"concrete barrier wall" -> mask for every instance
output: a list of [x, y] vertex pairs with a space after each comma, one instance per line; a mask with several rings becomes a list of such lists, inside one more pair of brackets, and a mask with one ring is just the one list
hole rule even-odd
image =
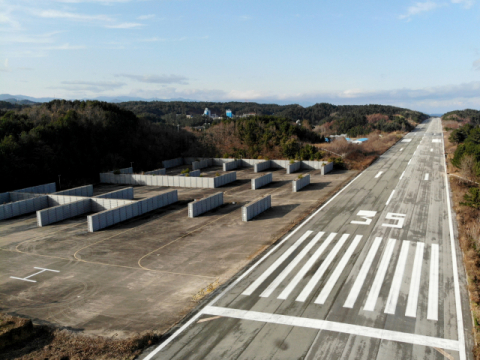
[[122, 206], [91, 215], [87, 217], [88, 229], [89, 232], [94, 232], [121, 222], [171, 204], [178, 201], [177, 189], [169, 192]]
[[131, 200], [119, 199], [113, 199], [91, 198], [92, 202], [91, 207], [92, 205], [92, 211], [95, 212], [100, 212], [118, 207], [134, 203], [135, 202]]
[[47, 195], [48, 201], [48, 207], [52, 207], [60, 205], [66, 204], [84, 199], [85, 199], [85, 197], [77, 196], [59, 195], [55, 194], [50, 194], [52, 195]]
[[254, 172], [257, 173], [266, 170], [270, 168], [272, 164], [272, 162], [271, 160], [267, 160], [259, 163], [255, 163], [254, 166]]
[[225, 174], [214, 178], [214, 188], [219, 188], [217, 187], [223, 186], [229, 183], [236, 181], [236, 172], [230, 172], [232, 173]]
[[322, 168], [322, 170], [321, 175], [325, 175], [331, 171], [333, 170], [333, 162], [329, 162], [331, 163], [325, 163], [325, 164]]
[[304, 175], [302, 179], [300, 179], [292, 181], [292, 190], [293, 192], [297, 192], [301, 189], [310, 184], [310, 175], [308, 174], [309, 175]]
[[43, 210], [37, 211], [37, 225], [40, 227], [44, 226], [64, 220], [73, 217], [90, 212], [92, 207], [91, 206], [91, 199], [88, 198], [66, 204], [61, 205], [53, 207]]
[[30, 193], [47, 194], [54, 193], [56, 190], [56, 184], [54, 183], [51, 183], [47, 184], [31, 187], [18, 190], [14, 190], [13, 192]]
[[321, 169], [323, 164], [327, 164], [329, 162], [321, 161], [301, 161], [301, 169], [310, 170], [319, 170]]
[[192, 169], [194, 170], [198, 170], [204, 168], [209, 167], [213, 165], [213, 160], [211, 159], [203, 159], [205, 160], [196, 161], [192, 162]]
[[191, 176], [189, 177], [200, 177], [201, 172], [200, 170], [196, 170], [194, 171], [190, 171], [189, 175]]
[[166, 170], [165, 168], [161, 168], [163, 169], [159, 169], [150, 171], [143, 173], [146, 175], [166, 175]]
[[223, 205], [223, 192], [220, 192], [203, 199], [189, 203], [188, 206], [188, 217], [192, 218], [200, 215], [201, 214], [220, 206]]
[[255, 190], [260, 188], [272, 182], [273, 181], [273, 177], [272, 173], [269, 173], [267, 174], [255, 179], [251, 179], [251, 182], [252, 190]]
[[25, 193], [11, 192], [9, 193], [10, 197], [10, 201], [13, 202], [29, 199], [37, 197], [42, 195], [30, 193]]
[[93, 185], [86, 185], [88, 186], [84, 186], [66, 190], [57, 192], [56, 191], [55, 195], [79, 196], [86, 196], [90, 197], [93, 196]]
[[12, 200], [10, 200], [11, 198], [9, 193], [7, 192], [5, 193], [0, 193], [0, 204], [4, 204], [9, 202]]
[[40, 196], [29, 199], [19, 201], [5, 204], [0, 206], [0, 220], [11, 218], [17, 216], [35, 212], [35, 211], [43, 209], [49, 206], [48, 202], [48, 198], [45, 194], [45, 196]]
[[[170, 176], [134, 175], [127, 174], [117, 175], [103, 173], [101, 177], [102, 182], [107, 183], [130, 185], [166, 186], [175, 187], [198, 188], [214, 188], [216, 183], [214, 178], [197, 177], [190, 175], [189, 177], [181, 176]], [[235, 179], [231, 181], [235, 181]]]
[[263, 198], [252, 202], [247, 205], [242, 207], [241, 212], [242, 210], [242, 221], [248, 221], [270, 208], [271, 208], [271, 195], [269, 195]]
[[295, 162], [292, 164], [288, 164], [286, 168], [286, 174], [291, 174], [300, 170], [301, 166], [301, 162]]
[[286, 169], [290, 164], [290, 160], [271, 160], [271, 167], [273, 168], [282, 169]]
[[124, 189], [122, 189], [103, 194], [96, 196], [94, 197], [96, 198], [111, 199], [128, 199], [132, 200], [134, 197], [134, 191], [132, 187]]
[[234, 160], [234, 161], [227, 162], [223, 163], [223, 171], [229, 171], [233, 170], [237, 168], [241, 165], [241, 161]]
[[166, 160], [162, 162], [165, 169], [180, 166], [184, 164], [183, 159], [184, 158], [175, 158], [177, 159]]

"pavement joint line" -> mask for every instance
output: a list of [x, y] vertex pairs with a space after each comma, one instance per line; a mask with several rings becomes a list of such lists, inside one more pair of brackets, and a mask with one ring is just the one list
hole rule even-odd
[[441, 349], [459, 351], [460, 345], [458, 340], [454, 340], [423, 335], [402, 332], [376, 328], [346, 323], [335, 322], [333, 321], [268, 313], [213, 306], [207, 306], [200, 312], [204, 315], [209, 315], [227, 317], [242, 320], [246, 320], [262, 322], [274, 324], [301, 327], [314, 329], [324, 331], [330, 331], [347, 334], [375, 338], [381, 340], [393, 341], [423, 346], [435, 347]]

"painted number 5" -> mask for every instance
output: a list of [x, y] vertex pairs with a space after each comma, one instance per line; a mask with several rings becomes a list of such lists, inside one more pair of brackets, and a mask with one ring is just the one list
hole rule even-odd
[[368, 211], [362, 210], [357, 213], [357, 217], [358, 216], [366, 220], [364, 221], [351, 221], [351, 224], [370, 225], [373, 219], [372, 218], [376, 215], [376, 211]]
[[405, 214], [392, 213], [388, 213], [386, 216], [386, 219], [393, 220], [394, 220], [398, 223], [394, 224], [383, 224], [381, 225], [385, 227], [398, 228], [402, 228], [404, 224], [405, 220]]

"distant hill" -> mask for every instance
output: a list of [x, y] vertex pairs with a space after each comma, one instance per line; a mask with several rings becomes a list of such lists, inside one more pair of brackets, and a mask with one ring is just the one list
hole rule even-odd
[[466, 109], [464, 110], [458, 110], [445, 113], [442, 117], [442, 120], [446, 121], [449, 120], [459, 121], [464, 122], [468, 122], [474, 124], [480, 124], [480, 111], [478, 110], [470, 109]]

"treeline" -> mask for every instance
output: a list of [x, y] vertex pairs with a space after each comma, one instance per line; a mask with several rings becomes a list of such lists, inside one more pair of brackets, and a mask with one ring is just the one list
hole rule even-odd
[[470, 109], [466, 109], [464, 110], [458, 110], [445, 113], [442, 117], [442, 120], [446, 121], [449, 120], [465, 122], [468, 122], [472, 124], [479, 125], [480, 125], [480, 111], [478, 110]]
[[[179, 101], [167, 102], [155, 101], [149, 102], [133, 101], [118, 104], [124, 108], [130, 110], [140, 117], [145, 118], [151, 121], [169, 124], [178, 124], [182, 126], [192, 126], [201, 125], [206, 121], [202, 115], [205, 108], [209, 108], [212, 114], [224, 117], [228, 108], [237, 116], [250, 113], [254, 113], [258, 116], [272, 115], [290, 120], [306, 120], [312, 125], [320, 125], [331, 122], [340, 122], [339, 128], [345, 129], [346, 123], [349, 129], [356, 126], [363, 126], [362, 135], [373, 128], [364, 126], [368, 116], [378, 114], [386, 116], [385, 122], [379, 125], [381, 131], [392, 131], [401, 130], [403, 125], [408, 121], [418, 123], [428, 118], [428, 115], [419, 112], [393, 106], [377, 105], [344, 105], [338, 106], [326, 103], [321, 103], [308, 107], [303, 107], [297, 104], [289, 105], [262, 104], [247, 102], [183, 102]], [[193, 118], [186, 118], [188, 114]], [[353, 131], [358, 133], [359, 129]], [[352, 123], [356, 125], [351, 127]]]
[[132, 161], [135, 171], [150, 170], [161, 167], [163, 160], [191, 154], [201, 154], [207, 156], [214, 153], [213, 149], [206, 148], [193, 133], [184, 130], [139, 119], [134, 113], [112, 104], [95, 101], [64, 101], [56, 100], [42, 105], [25, 108], [19, 111], [9, 111], [0, 118], [0, 171], [1, 175], [0, 192], [48, 182], [56, 182], [61, 174], [62, 185], [75, 185], [98, 181], [98, 172], [129, 166]]
[[301, 125], [297, 125], [288, 119], [271, 116], [258, 116], [248, 118], [232, 120], [226, 120], [211, 127], [202, 135], [202, 140], [206, 146], [211, 148], [215, 147], [217, 150], [217, 156], [223, 157], [244, 158], [265, 158], [315, 160], [321, 159], [324, 154], [316, 150], [318, 149], [310, 144], [325, 142], [324, 136], [314, 132], [307, 127]]

